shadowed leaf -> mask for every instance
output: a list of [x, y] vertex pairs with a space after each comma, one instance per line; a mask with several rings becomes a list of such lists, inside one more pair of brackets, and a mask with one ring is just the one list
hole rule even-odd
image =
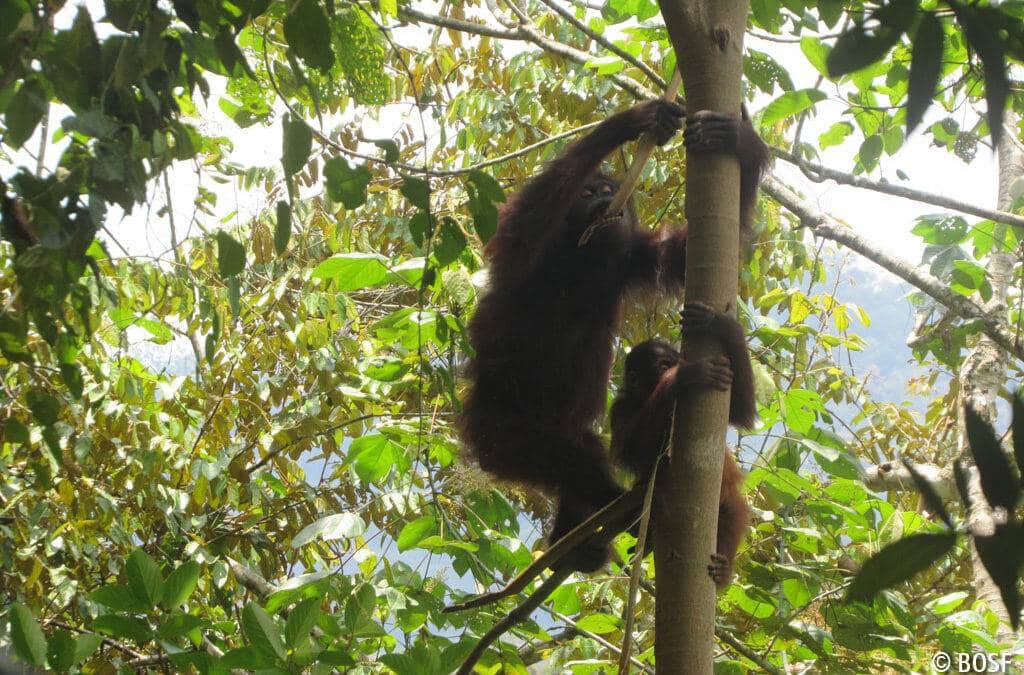
[[993, 429], [980, 415], [968, 406], [965, 410], [966, 429], [971, 451], [980, 474], [981, 485], [987, 501], [992, 507], [1001, 507], [1011, 510], [1019, 503], [1020, 488], [1015, 472], [1003, 450]]
[[288, 203], [282, 200], [277, 202], [276, 209], [276, 219], [274, 231], [274, 241], [275, 251], [279, 256], [285, 252], [292, 232], [291, 213]]
[[868, 602], [880, 591], [898, 585], [929, 567], [951, 549], [957, 537], [951, 533], [921, 533], [908, 536], [885, 547], [865, 562], [846, 593], [846, 600], [860, 600]]
[[1021, 606], [1019, 583], [1021, 566], [1024, 561], [1024, 531], [1018, 523], [997, 525], [995, 534], [987, 537], [975, 537], [975, 544], [980, 558], [986, 570], [999, 589], [1002, 600], [1015, 630], [1019, 627]]
[[1006, 99], [1009, 93], [1009, 87], [1005, 57], [1005, 48], [996, 25], [990, 19], [990, 13], [999, 11], [988, 8], [950, 3], [963, 30], [966, 40], [971, 48], [981, 59], [985, 84], [985, 95], [987, 106], [987, 119], [993, 141], [998, 144], [1003, 132], [1002, 122]]
[[925, 112], [930, 105], [940, 78], [941, 68], [941, 60], [944, 44], [944, 33], [942, 24], [935, 14], [929, 12], [925, 14], [914, 37], [912, 57], [909, 79], [906, 127], [908, 135], [922, 120]]
[[941, 499], [930, 482], [925, 479], [913, 466], [910, 462], [903, 460], [903, 464], [910, 474], [914, 482], [917, 489], [924, 499], [927, 510], [937, 516], [945, 523], [948, 528], [953, 529], [953, 524], [951, 518]]
[[317, 0], [301, 0], [293, 4], [290, 12], [284, 21], [284, 35], [294, 53], [309, 65], [325, 73], [334, 63], [334, 56], [331, 46], [331, 32], [327, 17]]

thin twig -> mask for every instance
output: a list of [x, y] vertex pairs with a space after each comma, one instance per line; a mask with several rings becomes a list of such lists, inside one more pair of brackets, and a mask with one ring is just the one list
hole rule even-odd
[[565, 568], [555, 571], [527, 598], [482, 636], [473, 650], [466, 658], [456, 675], [472, 675], [476, 663], [490, 645], [514, 625], [524, 620], [571, 574], [571, 570]]
[[[629, 669], [632, 634], [635, 618], [635, 610], [636, 600], [642, 575], [642, 562], [645, 557], [653, 496], [657, 469], [666, 452], [663, 448], [656, 461], [649, 477], [644, 497], [643, 508], [640, 519], [638, 536], [635, 546], [636, 551], [633, 560], [624, 618], [623, 641], [620, 654], [619, 667], [619, 675], [628, 675]], [[667, 448], [671, 448], [671, 432], [667, 444]], [[673, 419], [675, 413], [673, 409]]]
[[600, 530], [607, 532], [617, 532], [626, 527], [642, 500], [642, 493], [635, 489], [618, 497], [563, 536], [503, 588], [496, 591], [479, 595], [462, 602], [446, 607], [443, 612], [455, 612], [482, 606], [520, 592], [535, 578], [548, 568], [555, 568], [555, 564], [578, 545]]
[[562, 6], [555, 0], [539, 0], [545, 5], [561, 16], [578, 30], [612, 53], [618, 56], [623, 60], [637, 68], [661, 89], [666, 88], [666, 82], [659, 74], [641, 60], [635, 57], [616, 45], [599, 33], [591, 29], [566, 8]]

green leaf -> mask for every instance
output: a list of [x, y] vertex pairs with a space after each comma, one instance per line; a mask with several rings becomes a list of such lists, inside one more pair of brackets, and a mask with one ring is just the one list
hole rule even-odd
[[400, 156], [398, 144], [394, 140], [390, 139], [379, 139], [370, 141], [379, 148], [384, 151], [384, 158], [386, 163], [394, 163], [398, 161]]
[[20, 148], [22, 144], [30, 138], [46, 111], [48, 104], [48, 97], [35, 77], [24, 81], [7, 106], [5, 117], [6, 132], [4, 138], [4, 142], [14, 148]]
[[589, 615], [582, 618], [576, 622], [576, 627], [599, 635], [614, 632], [620, 628], [621, 622], [619, 618], [608, 614], [599, 613]]
[[806, 36], [800, 39], [800, 47], [808, 61], [821, 75], [828, 77], [827, 59], [831, 48], [818, 38]]
[[221, 278], [226, 279], [242, 272], [245, 268], [246, 256], [244, 247], [225, 231], [219, 230], [216, 235], [218, 248], [218, 271]]
[[980, 558], [987, 572], [999, 589], [1002, 601], [1010, 618], [1012, 627], [1016, 630], [1020, 624], [1021, 600], [1019, 588], [1021, 568], [1024, 563], [1024, 530], [1018, 522], [997, 524], [995, 533], [990, 536], [977, 536], [974, 541]]
[[[249, 671], [269, 670], [274, 664], [273, 657], [264, 653], [252, 646], [248, 646], [227, 651], [217, 664], [223, 668], [234, 669], [243, 669]], [[283, 671], [275, 669], [268, 672], [277, 675]]]
[[40, 389], [33, 388], [28, 391], [25, 396], [27, 404], [36, 422], [43, 426], [48, 426], [53, 424], [58, 420], [61, 407], [60, 402], [53, 396]]
[[310, 66], [326, 73], [333, 65], [335, 60], [331, 45], [331, 33], [328, 18], [317, 0], [300, 0], [291, 5], [291, 9], [284, 21], [284, 36], [290, 47], [299, 57]]
[[226, 281], [226, 285], [228, 293], [228, 299], [229, 305], [233, 318], [237, 319], [240, 314], [240, 298], [241, 294], [240, 281], [237, 276], [231, 276]]
[[103, 615], [98, 617], [93, 621], [92, 628], [98, 632], [119, 639], [130, 639], [138, 645], [143, 646], [153, 638], [153, 632], [147, 622], [141, 619], [116, 615]]
[[83, 634], [78, 636], [75, 646], [74, 657], [74, 663], [81, 663], [91, 656], [102, 643], [102, 637], [95, 634]]
[[403, 176], [403, 181], [400, 190], [401, 194], [407, 198], [411, 203], [419, 209], [425, 212], [430, 212], [430, 186], [427, 180], [409, 176]]
[[885, 547], [865, 562], [847, 591], [846, 600], [870, 601], [879, 591], [896, 586], [929, 567], [950, 551], [956, 540], [956, 535], [951, 533], [919, 533], [908, 536]]
[[828, 69], [830, 77], [836, 77], [857, 71], [882, 59], [897, 42], [905, 31], [910, 28], [916, 15], [918, 0], [893, 0], [874, 12], [871, 17], [878, 25], [870, 30], [865, 29], [864, 24], [858, 24], [849, 29], [838, 38], [827, 60]]
[[137, 597], [127, 585], [119, 584], [109, 584], [95, 590], [89, 594], [89, 599], [112, 610], [130, 613], [142, 612], [148, 609], [144, 601]]
[[28, 444], [31, 438], [29, 429], [24, 424], [14, 417], [10, 417], [4, 422], [2, 440], [8, 443], [12, 443]]
[[482, 171], [476, 170], [471, 172], [468, 177], [470, 182], [474, 185], [479, 195], [492, 202], [506, 202], [506, 197], [499, 182], [492, 176]]
[[282, 124], [283, 135], [282, 148], [282, 165], [286, 176], [292, 176], [304, 168], [311, 154], [313, 137], [311, 129], [304, 120], [295, 118], [289, 113], [284, 116]]
[[366, 189], [373, 175], [366, 165], [358, 165], [352, 169], [346, 160], [340, 156], [335, 156], [326, 162], [323, 170], [328, 194], [333, 201], [342, 203], [347, 209], [354, 209], [366, 203]]
[[466, 186], [470, 198], [468, 206], [474, 222], [474, 228], [482, 242], [486, 243], [496, 231], [498, 220], [498, 212], [492, 199], [488, 199], [487, 192], [479, 189], [475, 181], [471, 180]]
[[165, 639], [171, 639], [186, 635], [205, 623], [201, 617], [192, 615], [179, 611], [175, 611], [163, 615], [163, 618], [157, 631], [158, 636]]
[[68, 390], [75, 399], [80, 399], [82, 395], [84, 387], [84, 382], [80, 366], [76, 363], [61, 363], [58, 367], [61, 374], [61, 378]]
[[60, 672], [67, 672], [75, 663], [75, 656], [76, 642], [74, 637], [68, 630], [58, 629], [51, 634], [47, 644], [47, 661], [50, 668]]
[[352, 291], [375, 286], [382, 284], [387, 278], [388, 272], [383, 256], [376, 254], [355, 252], [336, 255], [320, 263], [313, 271], [311, 277], [320, 279], [333, 280], [340, 291]]
[[286, 649], [277, 625], [272, 618], [259, 606], [250, 602], [245, 607], [242, 612], [242, 628], [251, 645], [259, 652], [268, 657], [282, 659], [286, 658]]
[[135, 548], [127, 558], [125, 572], [129, 587], [135, 597], [146, 604], [147, 608], [155, 607], [163, 597], [163, 579], [158, 565], [142, 548]]
[[761, 114], [762, 125], [770, 125], [787, 118], [795, 116], [826, 98], [825, 92], [815, 89], [803, 89], [785, 92], [765, 107]]
[[164, 594], [162, 602], [163, 606], [168, 609], [175, 609], [186, 603], [197, 585], [201, 569], [200, 565], [194, 561], [186, 561], [170, 573], [164, 581]]
[[404, 451], [387, 437], [381, 434], [374, 434], [358, 438], [350, 445], [349, 460], [354, 462], [355, 472], [364, 483], [376, 483], [385, 478], [393, 467], [405, 459]]
[[286, 644], [294, 649], [306, 638], [322, 614], [321, 605], [323, 601], [322, 598], [310, 598], [301, 602], [292, 609], [287, 618], [284, 635]]
[[922, 121], [925, 111], [930, 106], [940, 78], [945, 36], [941, 20], [932, 12], [926, 12], [919, 25], [912, 43], [913, 49], [909, 81], [906, 120], [906, 131], [908, 135]]
[[32, 8], [29, 4], [27, 0], [10, 0], [7, 2], [0, 3], [0, 44], [2, 44], [14, 30], [18, 27], [24, 16], [30, 12]]
[[466, 238], [458, 224], [454, 219], [447, 216], [441, 219], [440, 236], [434, 247], [434, 253], [438, 266], [443, 267], [457, 260], [467, 244]]
[[356, 513], [346, 512], [345, 513], [333, 514], [323, 517], [303, 528], [292, 540], [292, 548], [299, 548], [316, 539], [327, 541], [358, 537], [366, 531], [366, 523]]
[[819, 149], [824, 149], [841, 144], [853, 133], [853, 125], [848, 122], [837, 122], [831, 126], [828, 130], [819, 136]]
[[274, 240], [275, 252], [280, 256], [285, 252], [292, 233], [291, 211], [287, 202], [282, 200], [277, 202], [276, 209], [276, 219], [274, 231]]
[[876, 134], [865, 139], [859, 150], [859, 161], [862, 167], [867, 171], [874, 169], [877, 165], [883, 149], [883, 140], [881, 136]]
[[30, 665], [40, 668], [46, 666], [47, 643], [39, 624], [30, 609], [19, 603], [14, 603], [9, 614], [11, 643], [17, 656]]
[[402, 529], [397, 539], [397, 545], [399, 552], [404, 552], [413, 548], [421, 541], [427, 537], [438, 533], [436, 519], [431, 515], [424, 515], [411, 522], [407, 523]]
[[367, 105], [380, 105], [386, 103], [389, 97], [389, 79], [387, 75], [387, 55], [388, 51], [383, 34], [363, 11], [353, 9], [335, 12], [334, 33], [334, 43], [338, 51], [338, 62], [349, 91], [356, 103]]
[[995, 507], [1002, 507], [1012, 512], [1020, 502], [1021, 488], [1015, 472], [1002, 448], [997, 436], [992, 426], [968, 405], [965, 409], [965, 419], [967, 435], [972, 455], [979, 472], [983, 492], [990, 506]]
[[925, 243], [943, 246], [948, 246], [961, 243], [967, 239], [970, 230], [970, 226], [965, 219], [959, 216], [922, 216], [917, 219], [917, 223], [912, 229], [912, 233], [922, 238]]
[[138, 27], [138, 22], [145, 18], [145, 13], [138, 11], [144, 7], [134, 0], [104, 0], [105, 18], [118, 29], [123, 32], [129, 32]]

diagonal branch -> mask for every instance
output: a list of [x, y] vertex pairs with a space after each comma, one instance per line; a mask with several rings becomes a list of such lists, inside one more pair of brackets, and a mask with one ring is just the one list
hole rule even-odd
[[590, 28], [577, 18], [574, 14], [554, 0], [539, 0], [545, 5], [566, 20], [579, 31], [606, 49], [637, 68], [661, 89], [665, 89], [666, 83], [664, 79], [648, 65], [616, 45], [600, 34]]
[[837, 242], [856, 252], [920, 290], [964, 319], [978, 320], [983, 324], [985, 333], [1009, 353], [1020, 359], [1024, 359], [1024, 348], [1018, 335], [999, 317], [988, 313], [980, 306], [967, 298], [952, 291], [938, 279], [916, 267], [908, 261], [892, 256], [877, 249], [867, 240], [802, 198], [772, 175], [766, 175], [761, 184], [763, 190], [799, 218], [801, 225], [808, 227], [817, 236]]
[[[454, 19], [402, 7], [399, 11], [399, 17], [405, 20], [430, 24], [481, 36], [531, 42], [545, 51], [561, 56], [574, 63], [585, 64], [593, 58], [591, 54], [551, 39], [543, 35], [532, 24], [520, 23], [513, 28], [497, 28], [464, 20]], [[655, 98], [656, 92], [631, 78], [619, 73], [608, 76], [617, 86], [639, 99]]]
[[899, 197], [940, 207], [1014, 226], [1024, 227], [1024, 217], [1004, 211], [985, 208], [938, 194], [885, 182], [875, 181], [831, 168], [808, 160], [798, 160], [796, 155], [776, 147], [770, 148], [774, 155], [787, 162], [816, 174], [818, 182], [829, 178], [837, 183]]

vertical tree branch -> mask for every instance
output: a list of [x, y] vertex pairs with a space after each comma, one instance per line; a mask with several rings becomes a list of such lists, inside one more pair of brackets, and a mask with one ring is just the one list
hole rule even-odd
[[[958, 451], [963, 460], [970, 462], [972, 456], [967, 444], [964, 410], [969, 406], [990, 423], [995, 423], [997, 415], [995, 401], [1004, 383], [1009, 355], [988, 333], [983, 333], [964, 359], [959, 372], [960, 396], [958, 415]], [[1004, 121], [1005, 130], [998, 146], [998, 209], [1009, 210], [1012, 206], [1011, 186], [1024, 174], [1024, 151], [1015, 136], [1015, 121], [1009, 113]], [[1007, 296], [1015, 255], [999, 249], [1008, 226], [998, 223], [994, 230], [997, 248], [990, 256], [986, 268], [993, 290], [992, 296], [985, 306], [985, 310], [992, 314], [1005, 315]], [[971, 550], [972, 571], [978, 598], [984, 600], [1001, 621], [996, 635], [1008, 644], [1013, 638], [1008, 610], [1004, 604], [998, 587], [982, 564], [977, 549], [972, 539]], [[991, 535], [995, 528], [994, 514], [983, 493], [978, 472], [972, 472], [967, 487], [973, 501], [967, 517], [970, 530], [975, 534]]]
[[[687, 396], [676, 411], [672, 459], [658, 477], [655, 498], [655, 555], [659, 596], [655, 607], [657, 673], [709, 674], [713, 671], [715, 588], [707, 569], [715, 548], [718, 507], [729, 399], [728, 392], [700, 391]], [[686, 267], [686, 299], [703, 301], [719, 310], [734, 308], [738, 273], [740, 170], [735, 158], [727, 154], [698, 153], [687, 157], [685, 209], [689, 231]], [[741, 99], [742, 43], [748, 6], [747, 0], [660, 0], [660, 5], [683, 79], [689, 111], [714, 110], [739, 116]], [[721, 353], [720, 347], [711, 341], [694, 339], [684, 346], [688, 361]]]

